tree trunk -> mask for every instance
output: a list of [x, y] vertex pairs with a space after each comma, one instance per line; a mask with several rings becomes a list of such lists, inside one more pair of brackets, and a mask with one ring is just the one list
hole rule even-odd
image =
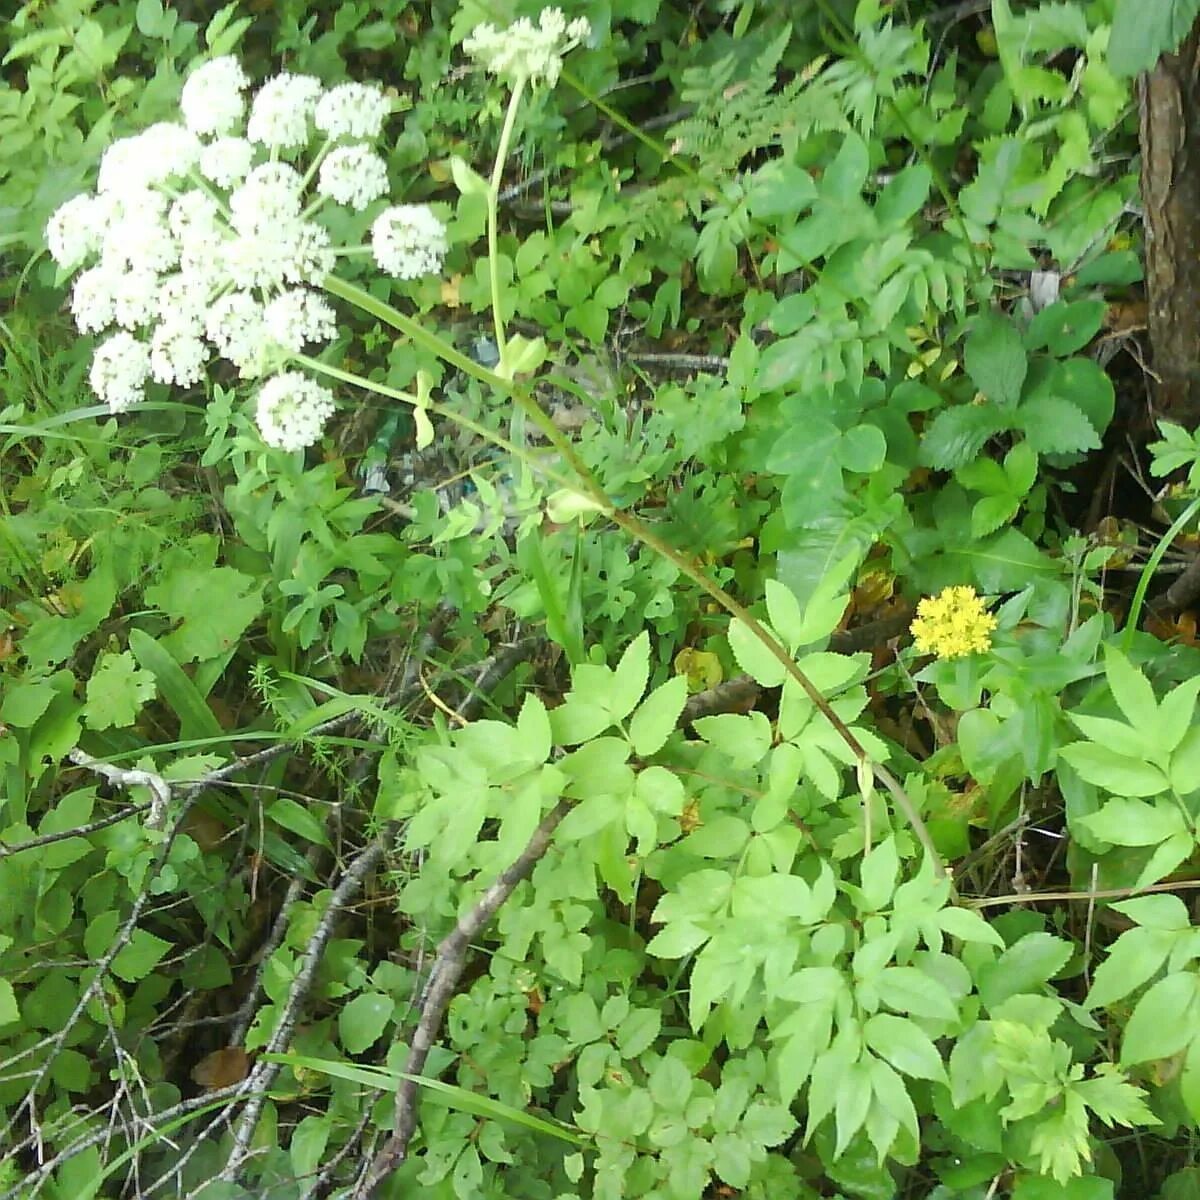
[[1156, 383], [1153, 392], [1157, 414], [1188, 425], [1200, 421], [1200, 25], [1199, 21], [1177, 52], [1163, 56], [1156, 67], [1139, 79], [1140, 130], [1149, 326]]

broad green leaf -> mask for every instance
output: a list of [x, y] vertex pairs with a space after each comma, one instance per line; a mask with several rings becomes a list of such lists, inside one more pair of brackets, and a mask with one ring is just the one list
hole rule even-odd
[[46, 681], [19, 683], [7, 687], [0, 709], [0, 720], [6, 725], [24, 729], [31, 728], [43, 714], [60, 691], [51, 683]]
[[1154, 756], [1148, 752], [1147, 740], [1141, 731], [1124, 722], [1109, 718], [1089, 716], [1078, 713], [1067, 713], [1068, 718], [1090, 742], [1125, 757], [1139, 761]]
[[1107, 800], [1099, 811], [1078, 819], [1089, 832], [1100, 839], [1113, 845], [1144, 846], [1156, 845], [1174, 835], [1184, 831], [1183, 817], [1175, 805], [1167, 802], [1151, 803], [1141, 800], [1117, 797]]
[[1039, 394], [1028, 398], [1018, 409], [1016, 424], [1023, 431], [1030, 446], [1040, 454], [1064, 454], [1096, 449], [1100, 446], [1100, 438], [1087, 414], [1072, 401], [1059, 396]]
[[941, 983], [914, 967], [885, 967], [880, 973], [878, 979], [879, 995], [886, 1006], [895, 1011], [932, 1019], [952, 1021], [957, 1017], [957, 1007], [950, 994]]
[[894, 837], [890, 836], [865, 854], [860, 865], [860, 880], [866, 912], [879, 912], [891, 901], [895, 891], [899, 868], [899, 859], [896, 849]]
[[314, 1174], [321, 1163], [332, 1127], [332, 1118], [327, 1115], [318, 1116], [314, 1114], [302, 1119], [293, 1130], [288, 1149], [293, 1171], [297, 1179], [303, 1179]]
[[179, 626], [161, 639], [163, 646], [181, 663], [214, 658], [233, 647], [262, 610], [262, 586], [251, 577], [229, 567], [194, 567], [173, 570], [168, 576], [145, 592], [147, 602], [162, 609]]
[[625, 650], [614, 673], [613, 682], [608, 701], [608, 707], [614, 721], [624, 720], [634, 709], [644, 694], [648, 680], [650, 644], [648, 632], [644, 629]]
[[633, 1060], [650, 1048], [661, 1031], [662, 1013], [658, 1008], [633, 1008], [616, 1029], [615, 1042], [618, 1050], [625, 1059]]
[[1145, 888], [1157, 883], [1169, 875], [1193, 854], [1195, 846], [1195, 840], [1191, 830], [1175, 833], [1158, 845], [1133, 885], [1138, 888]]
[[[776, 687], [782, 685], [787, 674], [785, 668], [778, 658], [769, 651], [752, 631], [740, 620], [735, 619], [730, 622], [728, 636], [730, 647], [741, 669], [751, 676], [764, 687]], [[768, 636], [773, 636], [771, 630], [767, 629]]]
[[652, 938], [646, 947], [647, 955], [658, 958], [669, 959], [683, 958], [692, 953], [710, 939], [711, 933], [707, 930], [687, 921], [671, 922]]
[[1194, 726], [1189, 729], [1171, 757], [1170, 766], [1170, 784], [1180, 796], [1187, 795], [1196, 789], [1200, 780], [1200, 726]]
[[978, 991], [988, 1009], [995, 1009], [1009, 998], [1027, 992], [1037, 993], [1045, 983], [1061, 970], [1070, 958], [1072, 950], [1070, 943], [1046, 933], [1035, 932], [1026, 935], [1003, 952], [1000, 957], [979, 972]]
[[899, 225], [907, 221], [918, 212], [926, 199], [933, 179], [928, 168], [923, 163], [902, 169], [886, 185], [875, 201], [875, 215], [882, 225]]
[[[1059, 749], [1059, 755], [1087, 782], [1120, 797], [1142, 797], [1158, 795], [1167, 789], [1168, 781], [1162, 770], [1143, 760], [1133, 758], [1092, 742], [1078, 742]], [[1156, 838], [1132, 844], [1149, 844], [1162, 839]]]
[[136, 929], [128, 942], [118, 953], [112, 963], [110, 969], [118, 978], [131, 983], [139, 981], [149, 974], [171, 948], [171, 943], [141, 929]]
[[947, 934], [965, 942], [979, 942], [1003, 948], [1004, 944], [1002, 937], [979, 913], [972, 910], [958, 907], [947, 907], [938, 912], [935, 919], [938, 926]]
[[842, 1080], [842, 1085], [838, 1093], [835, 1106], [835, 1114], [837, 1135], [834, 1155], [840, 1156], [866, 1121], [872, 1101], [871, 1075], [869, 1061], [862, 1059], [849, 1065]]
[[1125, 931], [1109, 949], [1107, 957], [1093, 972], [1092, 985], [1085, 1002], [1086, 1007], [1092, 1008], [1108, 1006], [1130, 994], [1147, 982], [1164, 964], [1177, 940], [1177, 934], [1167, 930], [1139, 928]]
[[154, 675], [161, 696], [179, 717], [181, 738], [187, 740], [208, 738], [222, 740], [225, 733], [204, 698], [176, 660], [163, 646], [141, 630], [136, 628], [129, 631], [128, 638], [129, 647], [140, 664]]
[[629, 731], [635, 753], [642, 757], [649, 756], [660, 749], [676, 726], [687, 698], [687, 679], [682, 676], [675, 676], [654, 690], [639, 706], [631, 719]]
[[1065, 357], [1083, 348], [1101, 328], [1108, 307], [1103, 300], [1093, 299], [1071, 302], [1059, 301], [1046, 307], [1036, 314], [1026, 333], [1025, 340], [1030, 351], [1046, 347], [1054, 356]]
[[489, 186], [486, 180], [463, 159], [456, 155], [450, 158], [451, 173], [453, 181], [460, 194], [465, 196], [470, 195], [486, 196], [489, 190]]
[[1026, 353], [1019, 333], [1010, 319], [991, 312], [977, 319], [967, 339], [964, 354], [964, 363], [968, 373], [978, 389], [994, 403], [1010, 408], [1018, 402], [1027, 370]]
[[16, 1022], [21, 1018], [12, 983], [7, 979], [0, 976], [0, 1026]]
[[882, 468], [887, 455], [887, 441], [882, 431], [874, 425], [862, 424], [845, 431], [838, 445], [838, 461], [843, 469], [859, 474], [872, 474]]
[[154, 676], [148, 671], [139, 668], [129, 650], [121, 653], [104, 652], [99, 659], [87, 684], [87, 698], [83, 709], [86, 725], [91, 729], [125, 728], [132, 725], [142, 707], [155, 695], [156, 685]]
[[551, 752], [552, 746], [552, 734], [549, 716], [542, 700], [534, 692], [529, 692], [526, 696], [517, 720], [517, 730], [521, 738], [523, 757], [532, 762], [544, 762]]
[[1200, 14], [1200, 0], [1154, 0], [1153, 4], [1138, 0], [1117, 0], [1108, 46], [1108, 65], [1115, 75], [1130, 77], [1153, 68], [1162, 54], [1173, 52], [1185, 38]]
[[1190, 928], [1191, 922], [1187, 907], [1178, 896], [1162, 894], [1134, 898], [1115, 903], [1111, 906], [1144, 928], [1181, 932]]
[[747, 205], [751, 215], [760, 220], [772, 220], [797, 215], [809, 207], [816, 198], [817, 190], [810, 173], [801, 167], [781, 159], [776, 159], [759, 168], [750, 176], [747, 194]]
[[912, 1021], [886, 1013], [876, 1013], [864, 1024], [864, 1037], [867, 1045], [899, 1071], [909, 1076], [946, 1083], [946, 1077], [942, 1059], [931, 1039]]
[[1184, 1062], [1184, 1066], [1180, 1078], [1180, 1092], [1183, 1102], [1194, 1122], [1200, 1125], [1200, 1038], [1196, 1038], [1190, 1044]]
[[1125, 717], [1132, 725], [1146, 729], [1152, 729], [1158, 717], [1158, 705], [1149, 681], [1119, 650], [1110, 645], [1105, 647], [1105, 674], [1115, 700]]
[[[914, 1145], [920, 1142], [918, 1116], [910, 1095], [902, 1079], [889, 1064], [879, 1059], [874, 1059], [870, 1064], [871, 1088], [876, 1106], [886, 1112], [895, 1124], [906, 1130]], [[878, 1159], [882, 1160], [891, 1147], [892, 1137], [871, 1137]], [[869, 1117], [867, 1123], [868, 1133], [872, 1130], [873, 1123]]]
[[1171, 1057], [1195, 1039], [1198, 993], [1198, 976], [1190, 971], [1169, 975], [1149, 988], [1138, 1002], [1125, 1027], [1121, 1053], [1121, 1063], [1126, 1066]]
[[296, 834], [308, 842], [328, 847], [330, 843], [322, 822], [308, 809], [290, 797], [280, 797], [271, 803], [265, 810], [266, 817], [275, 824]]
[[1152, 730], [1155, 746], [1171, 752], [1177, 749], [1192, 726], [1197, 696], [1200, 691], [1200, 675], [1196, 675], [1173, 688], [1159, 703], [1157, 716]]
[[376, 992], [363, 992], [347, 1003], [338, 1014], [338, 1028], [339, 1040], [346, 1051], [352, 1054], [359, 1054], [366, 1050], [379, 1039], [395, 1011], [395, 1002], [392, 997]]
[[792, 654], [800, 644], [804, 621], [804, 614], [793, 592], [785, 585], [774, 579], [768, 579], [764, 586], [767, 606], [772, 628], [778, 633], [786, 649]]
[[972, 461], [989, 439], [1011, 427], [1012, 416], [995, 404], [986, 402], [979, 404], [965, 404], [945, 409], [937, 414], [922, 436], [919, 449], [919, 460], [924, 465], [939, 470], [953, 470], [964, 466]]

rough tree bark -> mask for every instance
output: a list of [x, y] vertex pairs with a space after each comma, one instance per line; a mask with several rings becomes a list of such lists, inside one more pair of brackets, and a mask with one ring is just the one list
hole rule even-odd
[[1176, 53], [1163, 55], [1156, 67], [1138, 80], [1142, 161], [1141, 188], [1144, 209], [1149, 326], [1156, 383], [1153, 390], [1156, 413], [1186, 424], [1200, 422], [1200, 25], [1199, 21]]

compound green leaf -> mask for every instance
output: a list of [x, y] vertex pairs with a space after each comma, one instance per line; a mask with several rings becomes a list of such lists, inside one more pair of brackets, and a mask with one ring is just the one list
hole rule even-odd
[[1012, 407], [1018, 402], [1027, 371], [1027, 359], [1020, 335], [1012, 321], [1001, 315], [991, 313], [980, 316], [967, 339], [964, 356], [965, 366], [976, 387], [993, 402], [1001, 406]]
[[864, 1025], [864, 1035], [867, 1046], [899, 1071], [908, 1076], [946, 1083], [946, 1077], [942, 1059], [931, 1039], [912, 1021], [886, 1013], [876, 1013]]
[[630, 723], [630, 736], [635, 753], [642, 757], [653, 754], [660, 749], [676, 726], [687, 698], [687, 680], [685, 676], [675, 676], [654, 690], [637, 709]]
[[1195, 1040], [1200, 1029], [1197, 1024], [1198, 978], [1195, 973], [1188, 971], [1170, 974], [1148, 989], [1138, 1002], [1125, 1028], [1121, 1051], [1121, 1064], [1127, 1066], [1171, 1057]]
[[366, 992], [357, 996], [343, 1007], [338, 1015], [338, 1027], [339, 1039], [346, 1052], [353, 1054], [362, 1053], [379, 1039], [395, 1010], [395, 1001], [384, 993]]

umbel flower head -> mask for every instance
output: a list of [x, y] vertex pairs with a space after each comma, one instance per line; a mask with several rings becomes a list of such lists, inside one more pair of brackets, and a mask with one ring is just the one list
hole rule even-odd
[[996, 629], [996, 618], [989, 613], [971, 586], [946, 587], [938, 596], [924, 598], [918, 605], [916, 618], [910, 626], [917, 650], [923, 654], [932, 653], [940, 659], [949, 660], [988, 650], [991, 645], [991, 633]]
[[527, 17], [500, 31], [490, 23], [480, 24], [463, 43], [464, 52], [483, 66], [489, 73], [499, 76], [515, 87], [521, 81], [536, 84], [543, 81], [552, 88], [557, 82], [562, 68], [562, 57], [590, 35], [591, 27], [586, 18], [579, 18], [568, 23], [560, 8], [548, 8], [541, 12], [537, 27]]
[[[332, 203], [363, 213], [381, 201], [388, 191], [387, 164], [370, 143], [380, 134], [391, 103], [379, 89], [353, 82], [324, 90], [312, 76], [281, 74], [267, 81], [248, 102], [249, 81], [236, 59], [226, 56], [208, 61], [189, 74], [180, 99], [181, 123], [162, 122], [108, 147], [100, 164], [97, 193], [72, 197], [49, 219], [47, 244], [58, 266], [75, 275], [70, 306], [81, 333], [102, 335], [89, 376], [94, 393], [116, 414], [143, 400], [147, 381], [190, 388], [200, 381], [213, 357], [225, 358], [246, 378], [266, 378], [255, 410], [261, 435], [272, 446], [295, 450], [315, 443], [334, 410], [332, 392], [294, 371], [284, 371], [288, 358], [336, 337], [335, 312], [318, 290], [333, 267], [336, 251], [321, 216]], [[374, 261], [396, 278], [409, 279], [439, 271], [447, 248], [444, 226], [425, 205], [384, 207], [373, 220]], [[296, 160], [314, 141], [317, 147], [306, 163]]]

